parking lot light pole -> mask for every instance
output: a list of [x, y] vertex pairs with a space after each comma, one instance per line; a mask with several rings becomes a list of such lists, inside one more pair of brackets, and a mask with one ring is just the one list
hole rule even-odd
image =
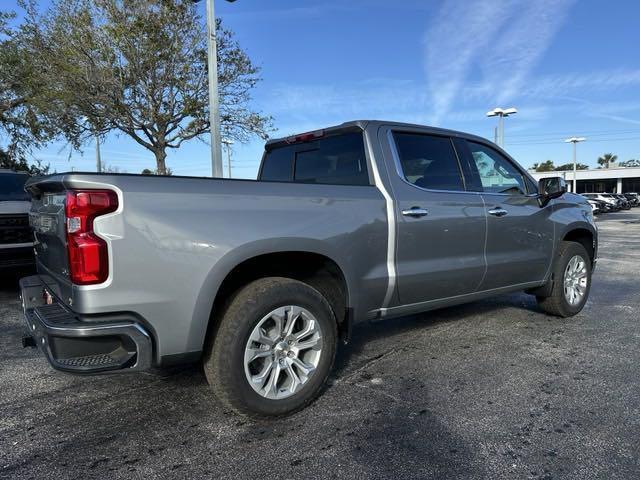
[[504, 118], [517, 113], [517, 109], [512, 107], [511, 108], [503, 109], [498, 107], [486, 113], [486, 117], [492, 117], [499, 116], [498, 125], [498, 130], [496, 136], [496, 143], [500, 146], [504, 148]]
[[584, 137], [572, 137], [565, 140], [565, 143], [573, 143], [573, 175], [572, 192], [577, 194], [577, 149], [576, 147], [577, 143], [585, 141], [587, 139]]
[[[211, 147], [212, 177], [223, 178], [222, 156], [220, 122], [217, 57], [216, 26], [214, 4], [214, 0], [206, 0], [207, 32], [208, 58], [209, 107], [209, 117], [210, 123]], [[195, 4], [202, 0], [193, 0]], [[228, 2], [232, 3], [236, 0], [227, 0]]]

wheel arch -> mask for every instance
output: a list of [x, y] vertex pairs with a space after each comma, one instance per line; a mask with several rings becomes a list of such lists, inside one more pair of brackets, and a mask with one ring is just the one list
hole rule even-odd
[[562, 241], [569, 241], [579, 243], [584, 246], [585, 249], [589, 255], [592, 265], [595, 261], [597, 254], [597, 235], [593, 229], [582, 225], [578, 225], [573, 228], [567, 229], [562, 237]]
[[200, 290], [192, 321], [190, 334], [191, 344], [203, 348], [210, 337], [215, 334], [216, 314], [223, 308], [226, 301], [233, 292], [250, 282], [259, 278], [278, 276], [300, 280], [318, 290], [328, 301], [335, 313], [341, 338], [347, 342], [350, 336], [353, 311], [351, 282], [339, 256], [315, 244], [298, 240], [294, 244], [299, 248], [286, 248], [289, 243], [278, 248], [273, 244], [268, 248], [257, 248], [255, 244], [231, 251], [215, 264]]

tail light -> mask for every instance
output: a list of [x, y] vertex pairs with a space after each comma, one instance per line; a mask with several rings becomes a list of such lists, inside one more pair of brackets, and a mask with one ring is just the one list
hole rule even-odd
[[118, 207], [118, 200], [115, 192], [108, 190], [74, 190], [67, 192], [65, 208], [66, 217], [67, 245], [71, 280], [74, 284], [85, 285], [103, 283], [108, 277], [109, 269], [107, 244], [104, 240], [96, 235], [93, 230], [94, 218], [115, 211]]

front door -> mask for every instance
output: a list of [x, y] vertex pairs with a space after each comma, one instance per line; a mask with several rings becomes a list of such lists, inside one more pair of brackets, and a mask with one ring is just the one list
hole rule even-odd
[[485, 261], [483, 253], [486, 233], [486, 218], [484, 206], [480, 193], [466, 190], [455, 148], [450, 137], [407, 131], [387, 133], [391, 148], [390, 155], [394, 158], [386, 165], [395, 166], [396, 172], [391, 171], [390, 175], [396, 200], [397, 242], [396, 264], [400, 304], [405, 305], [458, 296], [476, 291], [485, 273]]
[[486, 290], [544, 280], [550, 266], [554, 242], [554, 226], [550, 216], [553, 208], [552, 204], [540, 209], [536, 196], [537, 191], [535, 186], [523, 173], [518, 166], [507, 157], [489, 145], [477, 142], [466, 141], [474, 173], [478, 176], [487, 213], [487, 245], [486, 250], [487, 272], [480, 289]]

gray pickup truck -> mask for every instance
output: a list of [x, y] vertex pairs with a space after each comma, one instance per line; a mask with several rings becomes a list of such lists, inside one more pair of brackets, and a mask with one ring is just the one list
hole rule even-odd
[[267, 142], [257, 180], [243, 180], [80, 173], [59, 174], [32, 180], [25, 186], [32, 196], [30, 220], [35, 232], [38, 275], [21, 279], [23, 308], [29, 332], [23, 343], [39, 346], [54, 368], [73, 373], [126, 372], [201, 360], [208, 380], [219, 399], [240, 413], [261, 416], [284, 415], [304, 407], [318, 395], [330, 374], [339, 341], [348, 342], [353, 322], [413, 314], [516, 290], [536, 295], [541, 309], [560, 318], [577, 314], [587, 301], [597, 253], [597, 232], [590, 207], [585, 198], [568, 193], [562, 178], [546, 178], [538, 184], [508, 154], [483, 138], [448, 130], [382, 121], [354, 121], [331, 128]]

